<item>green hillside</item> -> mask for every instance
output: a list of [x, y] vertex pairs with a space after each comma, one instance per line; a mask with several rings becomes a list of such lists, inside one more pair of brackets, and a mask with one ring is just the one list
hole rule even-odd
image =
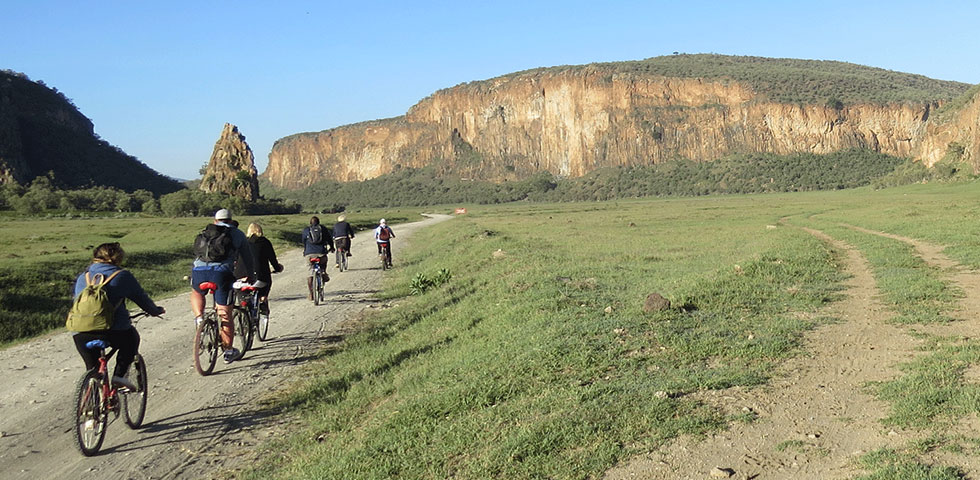
[[[778, 102], [816, 104], [836, 103], [845, 104], [871, 103], [878, 104], [948, 100], [955, 98], [970, 88], [970, 84], [932, 79], [928, 77], [837, 61], [812, 60], [707, 54], [679, 54], [650, 58], [643, 60], [541, 68], [524, 71], [504, 76], [565, 72], [606, 72], [610, 75], [660, 76], [686, 78], [729, 79], [748, 85], [765, 99]], [[495, 79], [467, 83], [466, 85], [479, 88]]]
[[64, 94], [39, 82], [32, 81], [25, 75], [9, 71], [0, 71], [0, 172], [27, 186], [35, 178], [53, 173], [54, 184], [61, 188], [114, 187], [130, 192], [141, 189], [150, 191], [158, 195], [173, 192], [184, 188], [180, 183], [157, 172], [95, 134], [92, 122], [81, 113]]

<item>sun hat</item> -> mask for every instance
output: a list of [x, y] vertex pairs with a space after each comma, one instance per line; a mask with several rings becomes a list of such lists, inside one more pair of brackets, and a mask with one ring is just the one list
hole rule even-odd
[[227, 209], [222, 208], [217, 211], [214, 216], [215, 221], [216, 220], [228, 220], [232, 218], [231, 212]]
[[339, 215], [337, 219], [340, 222], [342, 222], [346, 220], [346, 216], [344, 215]]

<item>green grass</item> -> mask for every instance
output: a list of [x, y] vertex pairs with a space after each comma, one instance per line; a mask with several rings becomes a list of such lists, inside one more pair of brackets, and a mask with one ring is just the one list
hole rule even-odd
[[[192, 259], [192, 242], [197, 233], [209, 222], [210, 218], [151, 218], [133, 216], [124, 218], [62, 218], [28, 219], [13, 217], [0, 217], [0, 301], [0, 346], [63, 328], [76, 278], [90, 263], [92, 250], [101, 243], [118, 241], [128, 253], [124, 266], [133, 273], [152, 297], [159, 298], [186, 291], [189, 287], [182, 277], [189, 274]], [[309, 215], [239, 217], [243, 231], [249, 222], [258, 222], [279, 253], [299, 245], [302, 228], [308, 224]], [[391, 210], [383, 212], [366, 210], [348, 213], [349, 220], [356, 228], [371, 228], [382, 214], [393, 222], [418, 219], [417, 210]], [[333, 225], [333, 215], [322, 214], [323, 224]]]
[[[300, 411], [309, 427], [284, 446], [289, 454], [251, 473], [251, 478], [378, 478], [396, 476], [411, 478], [576, 478], [596, 475], [631, 453], [648, 450], [683, 433], [703, 434], [723, 427], [729, 419], [690, 397], [698, 391], [763, 384], [776, 364], [796, 352], [802, 332], [818, 322], [808, 315], [836, 295], [840, 279], [834, 254], [812, 236], [793, 228], [766, 229], [774, 217], [764, 198], [743, 197], [721, 200], [665, 202], [672, 208], [651, 209], [649, 201], [580, 205], [508, 206], [476, 211], [417, 235], [389, 287], [395, 295], [407, 295], [413, 274], [447, 268], [453, 273], [450, 283], [401, 302], [387, 314], [370, 319], [364, 331], [322, 360], [286, 404]], [[680, 308], [648, 315], [641, 308], [646, 294], [660, 291]]]

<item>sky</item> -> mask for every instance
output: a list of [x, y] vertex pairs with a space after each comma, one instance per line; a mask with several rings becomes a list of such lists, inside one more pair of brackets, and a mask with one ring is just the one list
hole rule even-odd
[[62, 92], [94, 123], [97, 135], [160, 172], [183, 180], [199, 178], [225, 123], [237, 125], [254, 153], [258, 172], [264, 172], [275, 140], [297, 133], [320, 131], [352, 123], [403, 115], [415, 103], [442, 88], [538, 67], [636, 60], [682, 52], [841, 61], [973, 84], [980, 82], [980, 5], [975, 1], [707, 1], [511, 1], [376, 1], [372, 2], [209, 0], [154, 2], [102, 0], [0, 0], [0, 68], [20, 72]]

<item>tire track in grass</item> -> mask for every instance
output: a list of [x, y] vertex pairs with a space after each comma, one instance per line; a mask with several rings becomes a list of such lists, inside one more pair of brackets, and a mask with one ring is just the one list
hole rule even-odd
[[864, 386], [869, 382], [887, 381], [901, 373], [894, 366], [915, 356], [914, 346], [921, 342], [909, 336], [903, 328], [886, 322], [894, 314], [879, 301], [880, 295], [868, 263], [857, 249], [820, 231], [804, 228], [808, 232], [842, 252], [842, 268], [853, 276], [847, 282], [843, 299], [828, 305], [818, 314], [841, 320], [820, 326], [808, 333], [801, 354], [781, 364], [769, 385], [753, 389], [736, 388], [699, 394], [700, 400], [720, 408], [730, 415], [757, 415], [752, 423], [735, 423], [726, 431], [717, 433], [708, 438], [683, 437], [655, 452], [638, 457], [608, 471], [604, 478], [608, 480], [643, 479], [701, 479], [710, 477], [714, 468], [730, 469], [731, 478], [797, 479], [801, 478], [850, 479], [863, 473], [856, 462], [861, 455], [885, 447], [899, 448], [909, 440], [882, 425], [881, 420], [888, 411], [888, 405], [872, 397]]
[[[950, 339], [946, 343], [967, 343], [980, 341], [980, 324], [977, 320], [980, 315], [980, 272], [974, 271], [943, 254], [944, 247], [901, 235], [872, 230], [849, 224], [840, 225], [860, 232], [885, 237], [909, 244], [926, 264], [945, 273], [948, 280], [961, 290], [962, 296], [957, 303], [955, 311], [949, 312], [951, 317], [959, 321], [941, 324], [919, 325], [909, 328], [913, 331]], [[967, 439], [965, 443], [974, 444], [973, 451], [968, 450], [959, 455], [944, 450], [930, 452], [922, 456], [936, 463], [955, 465], [968, 478], [980, 478], [980, 461], [975, 444], [979, 443], [980, 419], [977, 411], [958, 419], [951, 426], [947, 426], [937, 433], [949, 438]], [[970, 365], [964, 374], [964, 381], [974, 384], [980, 383], [980, 365]]]

